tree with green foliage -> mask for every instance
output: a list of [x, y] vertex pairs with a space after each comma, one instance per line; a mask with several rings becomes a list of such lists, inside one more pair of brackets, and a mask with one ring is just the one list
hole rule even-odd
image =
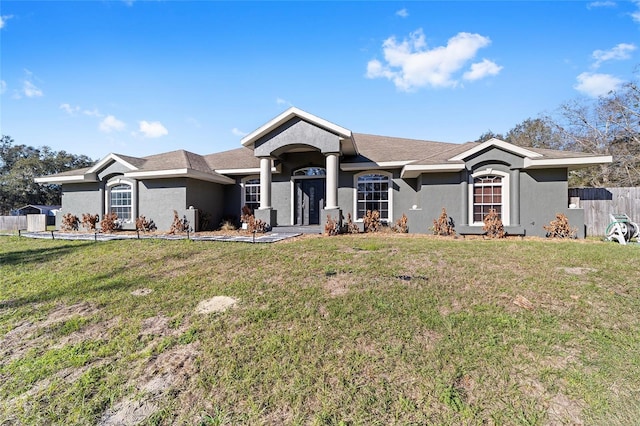
[[84, 155], [76, 155], [61, 151], [57, 152], [46, 146], [36, 148], [22, 144], [16, 145], [10, 136], [3, 135], [0, 141], [0, 214], [6, 215], [13, 209], [29, 204], [48, 205], [59, 205], [61, 201], [61, 189], [60, 185], [44, 184], [38, 184], [33, 181], [36, 177], [63, 172], [69, 170], [91, 166], [95, 161]]

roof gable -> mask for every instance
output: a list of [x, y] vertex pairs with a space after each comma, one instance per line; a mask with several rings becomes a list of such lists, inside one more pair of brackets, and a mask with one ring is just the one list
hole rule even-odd
[[501, 140], [496, 138], [492, 138], [482, 143], [480, 143], [469, 149], [464, 151], [453, 157], [449, 158], [449, 161], [464, 161], [475, 154], [493, 147], [499, 148], [506, 151], [524, 158], [539, 158], [543, 155], [530, 150]]
[[120, 155], [114, 153], [110, 153], [90, 168], [86, 173], [97, 173], [110, 165], [111, 163], [116, 162], [120, 164], [126, 168], [133, 171], [137, 170], [143, 163], [144, 165], [144, 160], [139, 158]]
[[344, 141], [349, 141], [343, 147], [343, 152], [349, 154], [355, 154], [357, 151], [352, 136], [352, 132], [348, 129], [337, 125], [326, 120], [306, 112], [295, 107], [291, 107], [276, 117], [257, 129], [247, 135], [241, 140], [241, 144], [246, 147], [253, 147], [259, 139], [282, 126], [291, 120], [297, 118], [324, 130], [334, 134]]

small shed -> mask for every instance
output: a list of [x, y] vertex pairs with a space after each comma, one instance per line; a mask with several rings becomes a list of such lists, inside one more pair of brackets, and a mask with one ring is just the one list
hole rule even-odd
[[46, 216], [46, 226], [55, 225], [55, 217], [57, 213], [62, 207], [59, 205], [45, 206], [47, 205], [27, 205], [12, 211], [12, 215], [17, 216], [24, 216], [34, 214], [42, 214]]

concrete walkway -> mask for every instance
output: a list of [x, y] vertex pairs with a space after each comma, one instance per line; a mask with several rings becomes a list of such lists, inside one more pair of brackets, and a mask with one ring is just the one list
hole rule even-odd
[[104, 241], [117, 240], [148, 239], [182, 240], [189, 239], [193, 241], [222, 241], [233, 242], [256, 243], [272, 243], [295, 237], [302, 233], [274, 231], [263, 234], [247, 235], [208, 235], [190, 234], [187, 238], [187, 234], [171, 235], [172, 234], [162, 235], [157, 234], [151, 235], [142, 233], [138, 234], [128, 234], [116, 233], [112, 234], [94, 233], [71, 233], [52, 231], [44, 232], [21, 232], [20, 237], [32, 238], [62, 240]]

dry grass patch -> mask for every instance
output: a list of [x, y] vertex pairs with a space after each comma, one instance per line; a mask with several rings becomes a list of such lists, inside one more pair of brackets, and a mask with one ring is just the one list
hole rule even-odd
[[[500, 241], [372, 234], [353, 236], [302, 238], [272, 245], [230, 244], [149, 240], [91, 243], [6, 239], [0, 245], [0, 351], [11, 350], [0, 362], [0, 424], [500, 424], [610, 424], [612, 419], [637, 419], [638, 405], [628, 404], [637, 394], [640, 371], [639, 270], [627, 267], [632, 247], [529, 239]], [[221, 307], [211, 295], [232, 295], [238, 308]], [[513, 303], [520, 297], [529, 301], [535, 309]]]

